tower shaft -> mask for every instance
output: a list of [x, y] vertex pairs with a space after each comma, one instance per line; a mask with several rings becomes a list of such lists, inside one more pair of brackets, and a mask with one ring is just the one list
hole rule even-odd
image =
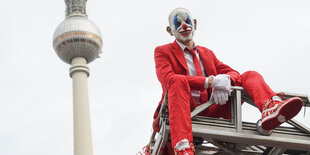
[[92, 142], [91, 130], [90, 115], [89, 105], [88, 92], [88, 86], [87, 79], [89, 74], [89, 70], [87, 66], [87, 62], [85, 58], [81, 57], [76, 57], [72, 59], [72, 65], [70, 69], [70, 76], [72, 77], [73, 81], [73, 97], [74, 119], [74, 155], [93, 155]]
[[54, 33], [53, 40], [53, 45], [56, 52], [60, 59], [67, 63], [72, 65], [70, 68], [70, 76], [73, 81], [73, 97], [74, 131], [74, 155], [93, 155], [92, 137], [91, 130], [90, 116], [87, 79], [89, 75], [89, 71], [87, 64], [98, 58], [101, 51], [102, 45], [101, 33], [95, 24], [87, 18], [86, 11], [86, 4], [87, 0], [65, 0], [66, 6], [66, 18], [57, 28]]

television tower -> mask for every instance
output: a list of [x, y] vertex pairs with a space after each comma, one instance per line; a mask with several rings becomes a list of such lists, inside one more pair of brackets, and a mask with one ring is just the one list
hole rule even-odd
[[97, 58], [101, 52], [102, 44], [101, 33], [96, 25], [87, 18], [86, 9], [86, 0], [65, 0], [66, 6], [66, 18], [57, 28], [54, 33], [53, 40], [53, 45], [56, 52], [60, 59], [69, 64], [71, 64], [70, 71], [70, 76], [73, 80], [73, 96], [74, 130], [74, 155], [93, 155], [92, 142], [90, 117], [88, 95], [87, 77], [89, 76], [89, 69], [86, 65]]

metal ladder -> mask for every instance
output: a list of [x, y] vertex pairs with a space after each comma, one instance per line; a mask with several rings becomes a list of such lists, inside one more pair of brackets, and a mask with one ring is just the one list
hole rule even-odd
[[[292, 126], [280, 126], [273, 130], [271, 135], [268, 136], [259, 134], [257, 130], [257, 123], [246, 122], [242, 122], [241, 104], [242, 100], [254, 106], [255, 105], [243, 88], [234, 86], [232, 89], [233, 91], [231, 96], [232, 115], [231, 120], [212, 118], [209, 117], [195, 116], [205, 109], [213, 105], [212, 100], [195, 108], [191, 113], [192, 121], [192, 129], [194, 141], [193, 142], [195, 146], [197, 155], [218, 154], [264, 154], [268, 155], [291, 154], [301, 154], [310, 155], [310, 129], [294, 119], [286, 122]], [[168, 100], [166, 94], [159, 113], [160, 119], [160, 124], [161, 128], [159, 133], [153, 132], [149, 141], [150, 150], [152, 155], [161, 155], [170, 135], [170, 130], [167, 104]], [[301, 98], [306, 106], [310, 107], [309, 99], [307, 95], [289, 93], [285, 93], [284, 99], [296, 96]]]

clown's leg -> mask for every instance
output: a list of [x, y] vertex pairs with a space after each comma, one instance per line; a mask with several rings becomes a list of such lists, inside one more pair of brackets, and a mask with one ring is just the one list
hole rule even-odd
[[303, 103], [301, 99], [297, 97], [294, 97], [284, 101], [274, 93], [266, 83], [263, 78], [260, 74], [254, 71], [248, 71], [241, 75], [239, 79], [237, 80], [236, 85], [242, 86], [246, 91], [254, 102], [258, 108], [262, 113], [262, 122], [261, 124], [263, 129], [267, 130], [271, 130], [277, 127], [283, 123], [289, 120], [298, 114], [302, 107]]
[[185, 77], [177, 75], [170, 79], [168, 89], [168, 99], [169, 119], [170, 125], [171, 143], [173, 147], [176, 146], [177, 143], [183, 141], [181, 140], [187, 139], [189, 143], [192, 143], [193, 139], [192, 133], [191, 118], [191, 112], [190, 108], [191, 98], [190, 88], [188, 82]]

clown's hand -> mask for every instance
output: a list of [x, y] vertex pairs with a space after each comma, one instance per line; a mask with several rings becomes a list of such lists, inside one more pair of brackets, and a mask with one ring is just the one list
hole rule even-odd
[[226, 91], [222, 89], [218, 89], [214, 88], [212, 89], [211, 100], [212, 100], [217, 104], [223, 105], [226, 104], [226, 103], [228, 100], [229, 93], [228, 95], [227, 91]]
[[231, 92], [231, 85], [230, 76], [225, 74], [218, 74], [217, 76], [213, 77], [213, 80], [211, 86], [212, 88], [217, 89], [225, 90], [228, 94], [229, 96]]

